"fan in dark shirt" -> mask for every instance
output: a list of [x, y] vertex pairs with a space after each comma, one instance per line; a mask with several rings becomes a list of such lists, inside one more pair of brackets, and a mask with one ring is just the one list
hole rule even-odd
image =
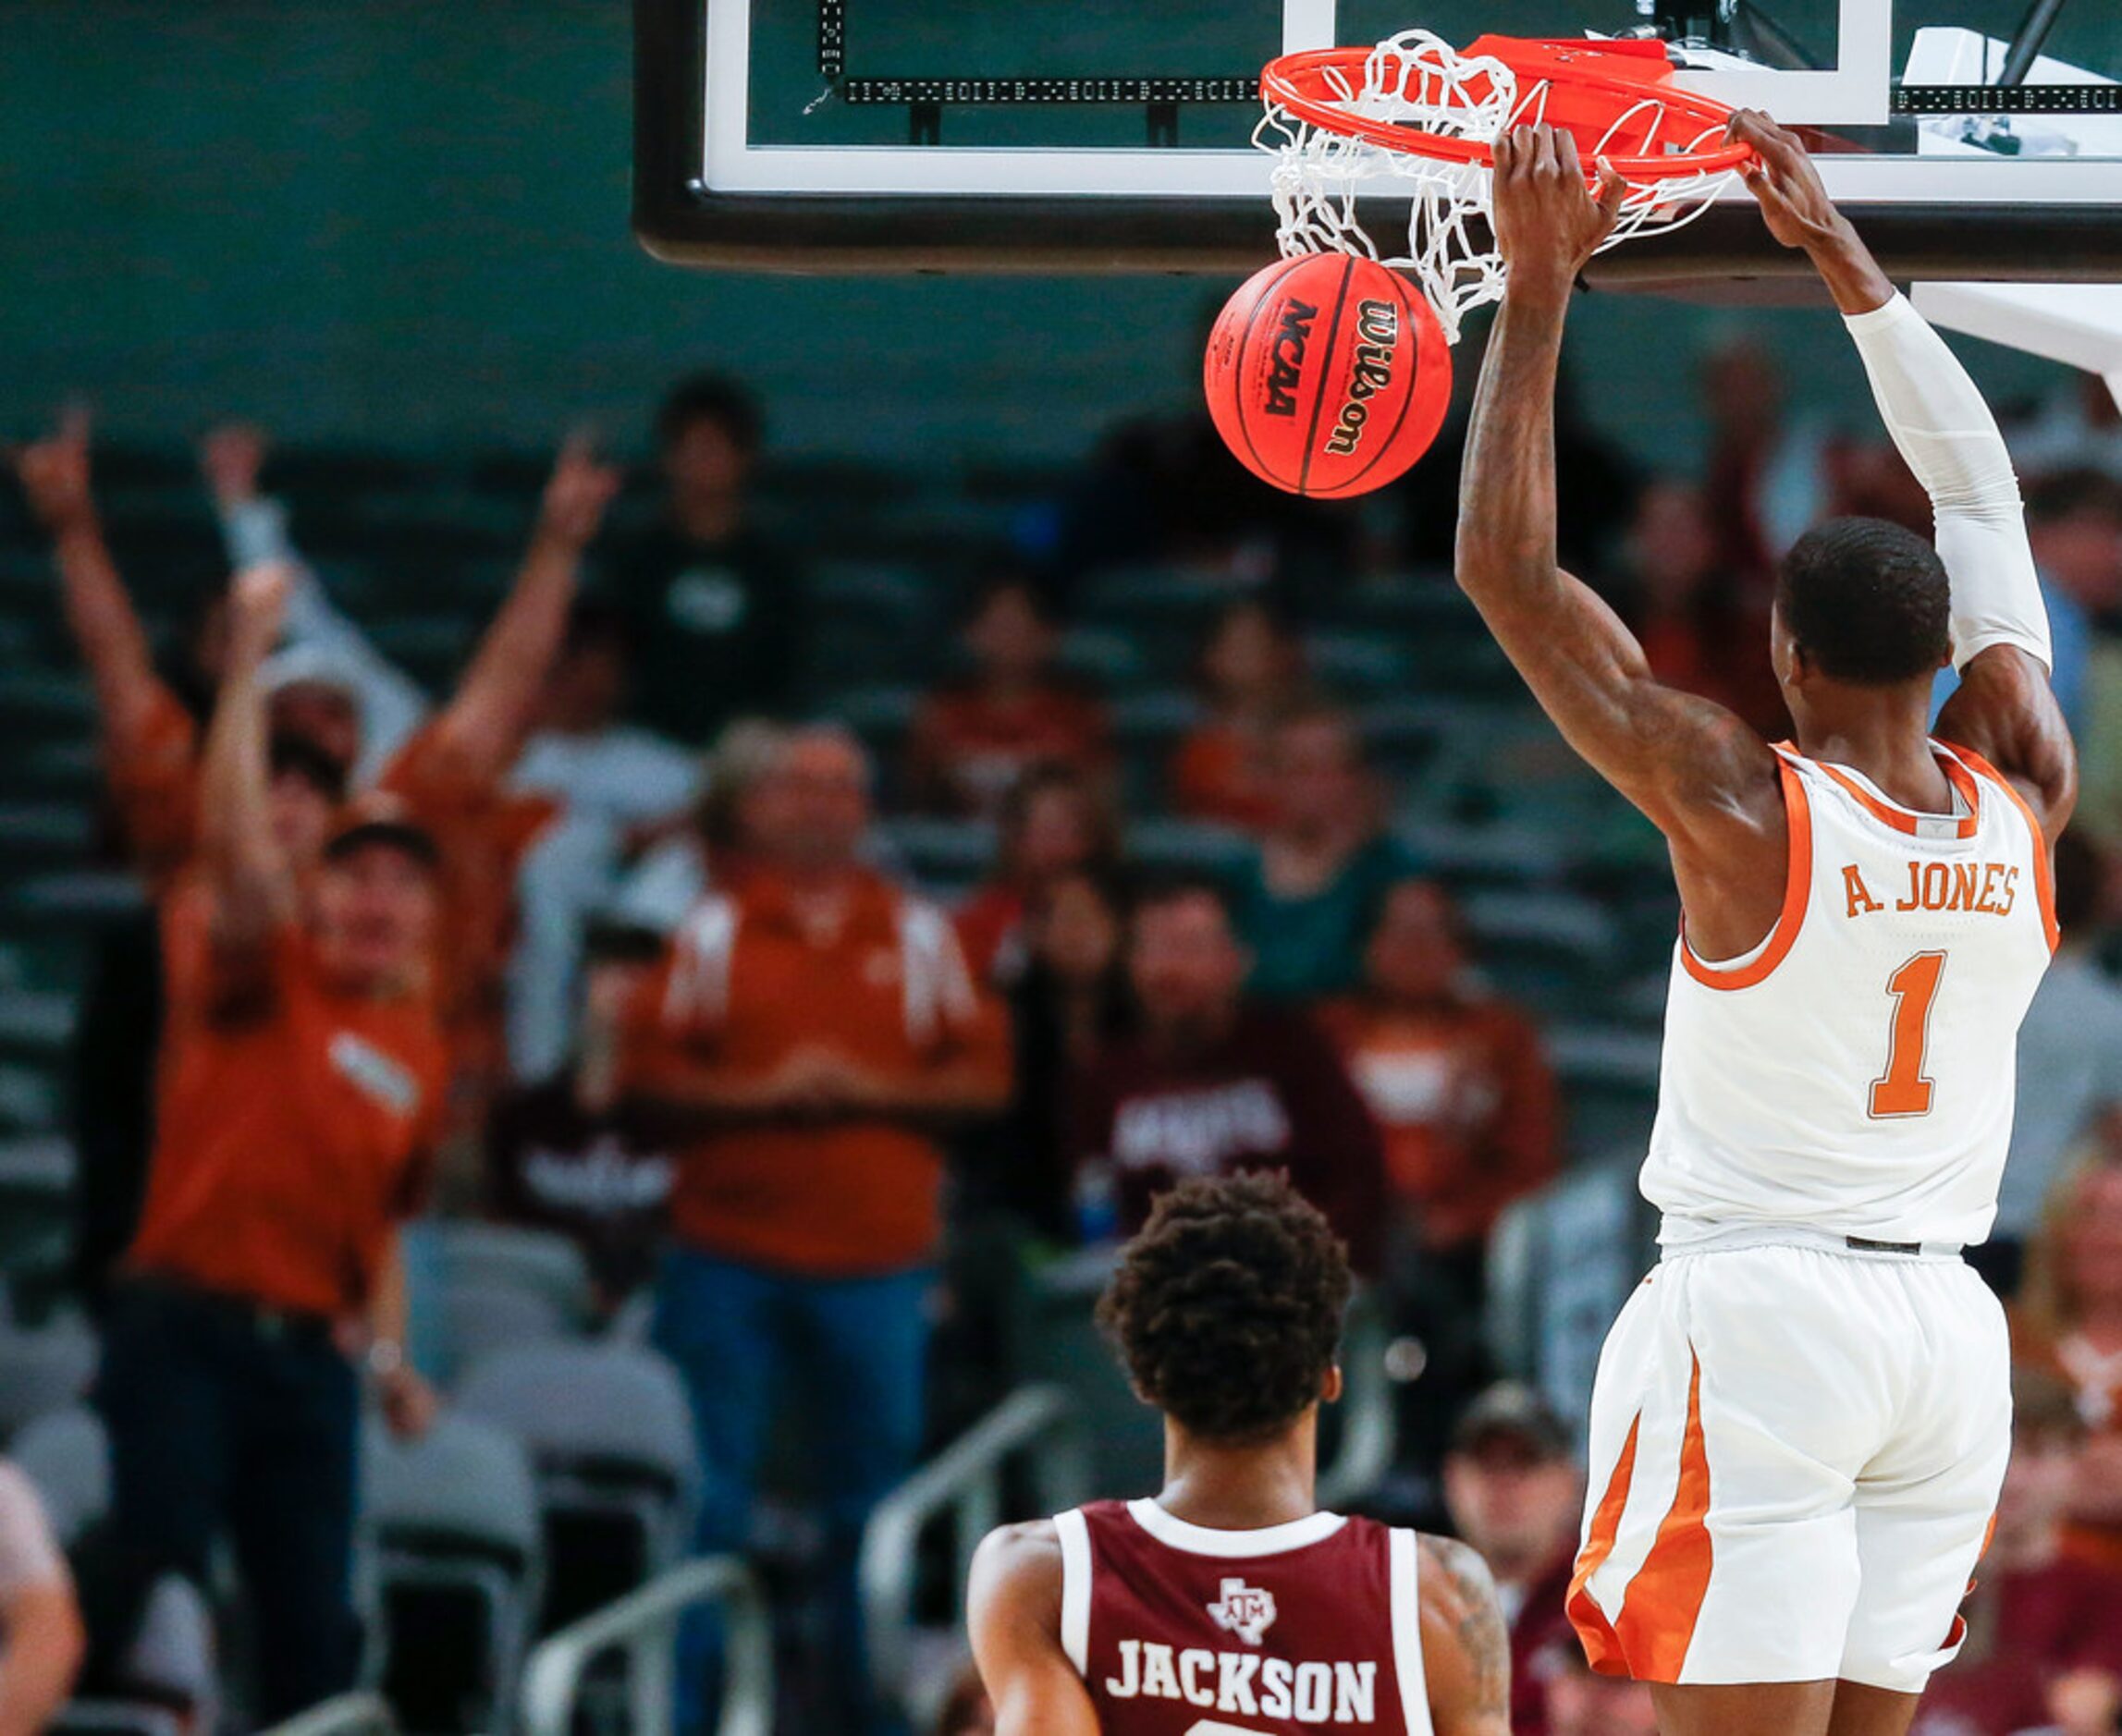
[[1255, 1169], [1286, 1170], [1294, 1186], [1330, 1217], [1359, 1270], [1377, 1270], [1387, 1214], [1382, 1146], [1379, 1131], [1329, 1038], [1302, 1013], [1256, 1005], [1242, 997], [1249, 956], [1234, 936], [1225, 895], [1212, 878], [1185, 876], [1147, 888], [1136, 899], [1127, 942], [1127, 969], [1142, 1024], [1138, 1037], [1106, 1049], [1086, 1068], [1078, 1084], [1073, 1154], [1086, 1236], [1138, 1229], [1157, 1196], [1181, 1180]]
[[558, 1076], [511, 1093], [497, 1105], [489, 1119], [485, 1143], [489, 1212], [497, 1220], [557, 1230], [577, 1241], [589, 1265], [601, 1307], [613, 1311], [652, 1275], [672, 1180], [671, 1159], [644, 1126], [636, 1108], [619, 1094], [616, 1035], [626, 1007], [661, 949], [658, 935], [617, 923], [594, 924], [585, 942], [585, 1001], [582, 1033], [574, 1061]]
[[634, 721], [690, 746], [704, 747], [733, 716], [783, 714], [792, 700], [801, 616], [797, 575], [782, 553], [748, 520], [748, 492], [763, 435], [762, 415], [747, 391], [732, 381], [708, 376], [684, 382], [667, 399], [656, 419], [660, 461], [668, 490], [664, 513], [656, 524], [613, 550], [606, 564], [610, 596], [628, 622], [632, 640], [632, 711]]

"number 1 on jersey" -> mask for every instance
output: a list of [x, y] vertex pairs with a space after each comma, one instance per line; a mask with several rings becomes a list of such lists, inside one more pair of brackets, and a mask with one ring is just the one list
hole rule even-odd
[[1930, 1015], [1946, 960], [1944, 951], [1919, 952], [1899, 967], [1888, 980], [1887, 988], [1895, 1002], [1887, 1070], [1871, 1087], [1870, 1114], [1873, 1119], [1909, 1118], [1928, 1115], [1932, 1106], [1933, 1082], [1924, 1075]]

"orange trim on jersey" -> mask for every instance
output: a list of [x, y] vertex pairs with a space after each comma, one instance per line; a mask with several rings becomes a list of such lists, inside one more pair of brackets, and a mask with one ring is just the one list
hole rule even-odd
[[[1813, 764], [1871, 814], [1893, 829], [1909, 836], [1920, 836], [1921, 822], [1954, 818], [1947, 815], [1916, 813], [1882, 800], [1842, 769], [1824, 761], [1813, 760]], [[1976, 836], [1980, 821], [1980, 788], [1973, 776], [1950, 749], [1937, 762], [1952, 788], [1958, 793], [1969, 811], [1956, 819], [1956, 836], [1963, 840]]]
[[1970, 769], [1993, 781], [2019, 812], [2028, 824], [2032, 850], [2035, 883], [2048, 944], [2052, 952], [2060, 945], [2060, 925], [2056, 915], [2053, 867], [2053, 853], [2042, 826], [2021, 790], [1986, 761], [1968, 749], [1953, 746], [1951, 752], [1963, 758]]
[[1636, 1680], [1677, 1683], [1710, 1583], [1714, 1548], [1706, 1522], [1711, 1502], [1711, 1480], [1700, 1409], [1700, 1371], [1699, 1359], [1693, 1360], [1677, 1485], [1647, 1559], [1630, 1582], [1615, 1628]]
[[1640, 1414], [1633, 1421], [1607, 1487], [1594, 1513], [1585, 1543], [1577, 1557], [1565, 1602], [1565, 1610], [1581, 1641], [1592, 1669], [1597, 1673], [1625, 1677], [1628, 1672], [1625, 1651], [1614, 1629], [1588, 1590], [1588, 1581], [1607, 1560], [1613, 1549], [1633, 1474], [1641, 1421]]
[[1687, 973], [1705, 986], [1723, 990], [1748, 989], [1766, 979], [1788, 953], [1803, 924], [1809, 898], [1813, 853], [1809, 803], [1801, 775], [1787, 758], [1780, 762], [1788, 835], [1786, 877], [1784, 902], [1774, 928], [1756, 957], [1742, 966], [1727, 968], [1700, 960], [1687, 941], [1683, 916], [1680, 955]]

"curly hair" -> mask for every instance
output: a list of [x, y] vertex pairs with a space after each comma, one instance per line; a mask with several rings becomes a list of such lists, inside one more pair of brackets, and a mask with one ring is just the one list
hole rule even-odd
[[1334, 1359], [1352, 1282], [1345, 1247], [1318, 1209], [1303, 1199], [1280, 1173], [1254, 1173], [1227, 1178], [1187, 1180], [1159, 1198], [1143, 1229], [1126, 1245], [1098, 1308], [1098, 1324], [1116, 1346], [1138, 1393], [1193, 1434], [1218, 1444], [1244, 1446], [1273, 1438], [1316, 1402]]

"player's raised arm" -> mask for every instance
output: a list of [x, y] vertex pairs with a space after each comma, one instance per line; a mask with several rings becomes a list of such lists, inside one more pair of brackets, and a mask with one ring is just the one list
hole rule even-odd
[[1063, 1572], [1060, 1542], [1050, 1521], [1004, 1527], [982, 1543], [974, 1561], [969, 1596], [968, 1620], [975, 1660], [995, 1711], [997, 1736], [1099, 1736], [1097, 1717], [1088, 1693], [1062, 1645], [1060, 1635]]
[[1991, 411], [1957, 358], [1887, 278], [1854, 229], [1828, 198], [1807, 152], [1795, 136], [1758, 113], [1743, 110], [1731, 122], [1731, 136], [1753, 146], [1758, 157], [1746, 175], [1772, 235], [1785, 246], [1804, 250], [1821, 275], [1858, 346], [1886, 429], [1933, 505], [1935, 546], [1951, 582], [1953, 657], [1962, 683], [1938, 720], [1941, 739], [1973, 749], [2025, 789], [2052, 840], [2062, 829], [2077, 799], [2075, 756], [2061, 713], [2049, 689], [2050, 633], [2011, 459]]
[[1637, 640], [1599, 597], [1557, 565], [1553, 416], [1555, 380], [1567, 302], [1579, 270], [1613, 227], [1625, 185], [1604, 169], [1599, 197], [1589, 194], [1572, 136], [1546, 126], [1516, 128], [1495, 143], [1493, 217], [1508, 272], [1507, 288], [1485, 358], [1473, 415], [1462, 487], [1456, 556], [1457, 578], [1505, 652], [1573, 747], [1684, 850], [1695, 845], [1714, 858], [1738, 850], [1781, 853], [1783, 822], [1774, 754], [1760, 738], [1727, 710], [1655, 681]]

